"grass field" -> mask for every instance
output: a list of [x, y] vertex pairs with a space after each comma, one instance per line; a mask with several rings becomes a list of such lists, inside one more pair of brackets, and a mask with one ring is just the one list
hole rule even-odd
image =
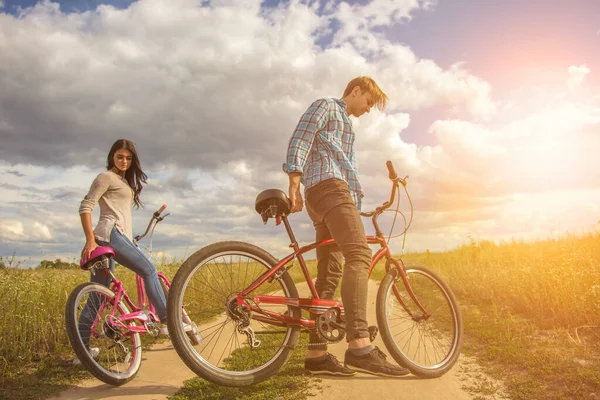
[[[74, 354], [70, 346], [65, 328], [64, 310], [67, 299], [71, 291], [78, 285], [89, 280], [89, 273], [76, 269], [9, 269], [0, 269], [0, 307], [2, 318], [0, 325], [0, 399], [38, 399], [47, 397], [63, 389], [71, 382], [91, 377], [81, 366], [75, 367], [71, 365]], [[133, 301], [137, 301], [135, 289], [135, 275], [127, 269], [117, 265], [116, 274], [125, 284]], [[169, 277], [173, 277], [180, 263], [163, 264], [158, 269]], [[145, 337], [144, 344], [152, 343]]]
[[581, 236], [565, 236], [558, 239], [532, 243], [514, 242], [498, 245], [488, 242], [472, 243], [450, 252], [410, 254], [404, 258], [426, 264], [441, 272], [448, 281], [462, 305], [466, 336], [464, 352], [475, 356], [490, 374], [504, 381], [510, 399], [600, 399], [600, 232]]
[[[462, 306], [465, 322], [465, 353], [476, 357], [486, 372], [504, 382], [504, 390], [510, 399], [600, 399], [600, 232], [581, 236], [566, 236], [559, 239], [531, 243], [513, 242], [496, 245], [490, 242], [471, 243], [449, 252], [406, 254], [403, 260], [420, 262], [434, 268], [447, 280]], [[0, 305], [3, 317], [0, 326], [0, 398], [42, 398], [61, 390], [68, 382], [90, 376], [81, 368], [72, 367], [70, 363], [73, 356], [64, 328], [64, 306], [69, 292], [78, 284], [88, 279], [87, 273], [77, 270], [26, 270], [0, 269]], [[195, 378], [177, 395], [177, 399], [196, 398], [198, 393], [211, 393], [211, 398], [234, 398], [241, 393], [215, 387]], [[296, 370], [302, 366], [295, 358], [277, 378], [283, 381], [268, 380], [263, 393], [261, 387], [251, 389], [257, 398], [262, 398], [281, 382], [287, 382], [282, 387], [292, 386], [287, 380], [302, 379]], [[134, 288], [133, 274], [120, 266], [117, 271], [118, 276], [126, 281], [126, 287]], [[493, 393], [496, 388], [484, 385], [466, 388], [477, 396]], [[173, 263], [159, 267], [171, 278], [179, 264]], [[299, 400], [303, 394], [296, 391], [289, 395]]]

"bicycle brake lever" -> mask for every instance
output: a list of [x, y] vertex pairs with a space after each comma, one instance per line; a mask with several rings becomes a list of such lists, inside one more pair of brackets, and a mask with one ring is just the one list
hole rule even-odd
[[168, 213], [160, 217], [155, 218], [157, 219], [157, 222], [160, 222], [161, 221], [168, 216], [172, 214], [170, 213]]

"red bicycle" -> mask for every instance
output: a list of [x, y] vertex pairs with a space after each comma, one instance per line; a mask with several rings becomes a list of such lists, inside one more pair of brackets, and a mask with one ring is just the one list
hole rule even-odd
[[[258, 194], [255, 207], [265, 222], [274, 217], [278, 225], [283, 222], [294, 252], [278, 261], [263, 249], [247, 243], [230, 241], [211, 244], [196, 252], [186, 260], [173, 279], [167, 306], [173, 345], [183, 361], [199, 376], [219, 385], [244, 386], [259, 382], [275, 374], [289, 358], [299, 339], [300, 332], [318, 332], [324, 342], [337, 342], [345, 337], [343, 305], [339, 301], [320, 299], [303, 256], [306, 252], [335, 243], [332, 239], [299, 247], [287, 217], [290, 212], [289, 200], [283, 191], [271, 189]], [[377, 324], [386, 348], [394, 359], [417, 376], [429, 378], [441, 376], [453, 366], [459, 357], [462, 340], [463, 322], [457, 302], [450, 288], [435, 271], [423, 265], [405, 263], [391, 254], [388, 241], [378, 225], [378, 217], [393, 204], [401, 184], [406, 189], [406, 178], [399, 178], [389, 160], [387, 164], [392, 185], [391, 198], [373, 212], [360, 214], [365, 217], [371, 217], [376, 236], [367, 236], [368, 243], [380, 245], [371, 262], [369, 276], [379, 261], [384, 260], [386, 273], [378, 290], [376, 304]], [[198, 326], [199, 344], [194, 344], [187, 340], [180, 311], [183, 306]], [[298, 260], [308, 291], [307, 296], [301, 297], [289, 272]]]

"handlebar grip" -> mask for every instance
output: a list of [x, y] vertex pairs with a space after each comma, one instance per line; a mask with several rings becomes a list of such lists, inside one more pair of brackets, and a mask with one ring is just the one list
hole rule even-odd
[[163, 204], [154, 214], [155, 217], [159, 217], [162, 212], [167, 208], [167, 205], [165, 204]]
[[389, 173], [389, 179], [391, 180], [395, 180], [398, 176], [393, 166], [392, 162], [388, 160], [386, 163]]

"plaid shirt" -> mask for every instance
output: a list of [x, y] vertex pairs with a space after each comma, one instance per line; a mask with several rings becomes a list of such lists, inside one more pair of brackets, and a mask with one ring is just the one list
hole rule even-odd
[[345, 181], [349, 186], [350, 193], [358, 209], [361, 210], [361, 199], [364, 195], [359, 180], [354, 145], [355, 136], [351, 122], [346, 111], [346, 103], [340, 99], [319, 99], [312, 104], [301, 118], [289, 142], [286, 161], [283, 165], [283, 169], [286, 173], [297, 172], [302, 173], [301, 183], [305, 186], [305, 190], [324, 180], [335, 178]]

